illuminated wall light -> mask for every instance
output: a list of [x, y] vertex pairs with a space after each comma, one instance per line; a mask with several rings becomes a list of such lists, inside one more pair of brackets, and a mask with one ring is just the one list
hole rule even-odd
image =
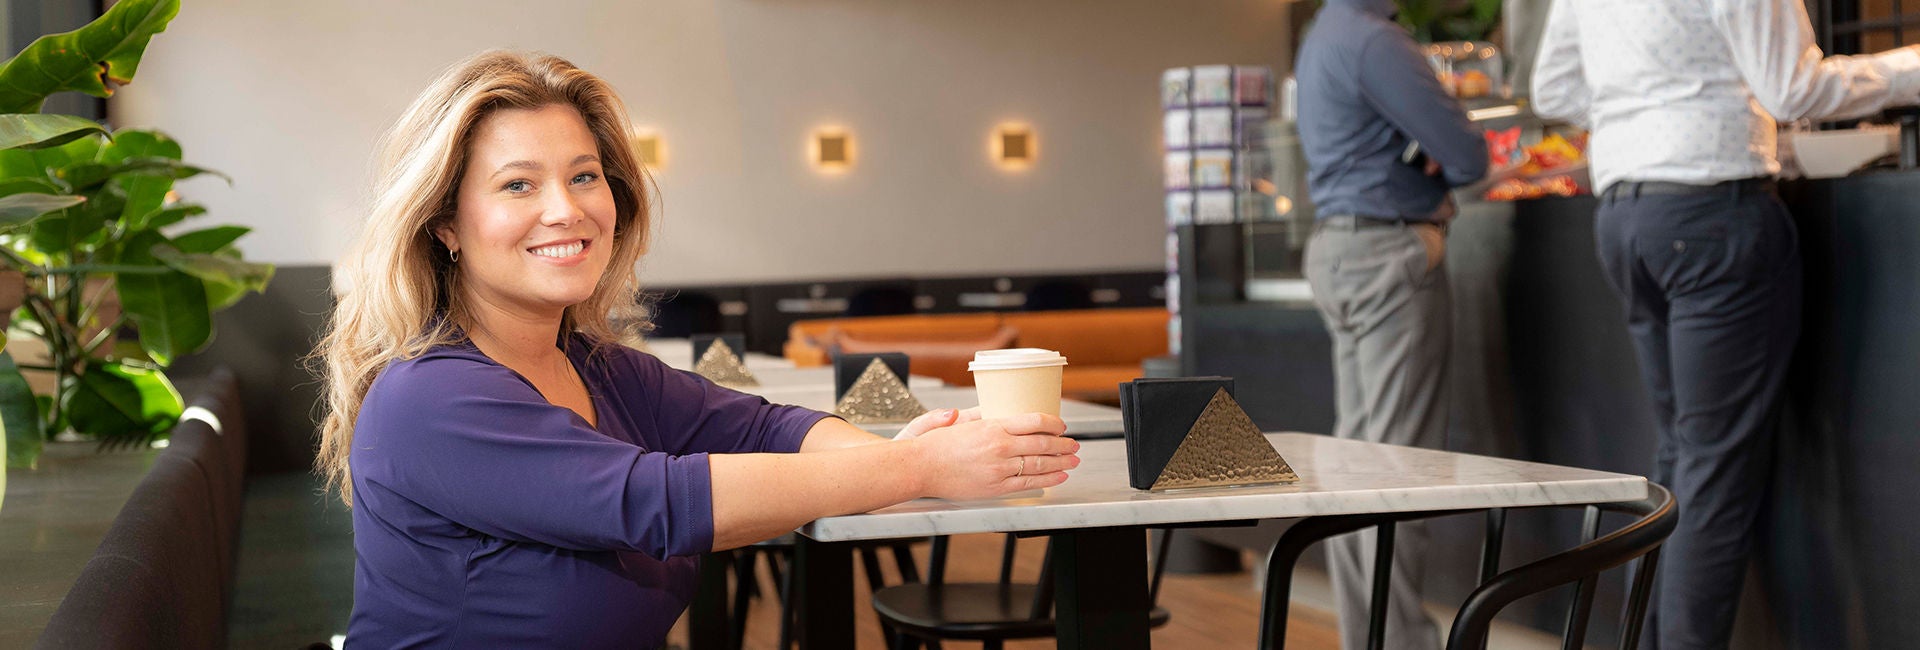
[[818, 170], [829, 173], [841, 173], [852, 167], [856, 160], [856, 148], [854, 140], [850, 133], [844, 129], [836, 127], [816, 129], [809, 140], [808, 160]]
[[1018, 124], [1003, 124], [995, 129], [990, 139], [990, 159], [997, 165], [1004, 169], [1016, 170], [1029, 168], [1037, 155], [1037, 141], [1030, 126]]
[[666, 156], [665, 144], [659, 134], [650, 130], [637, 130], [633, 140], [633, 146], [636, 156], [642, 164], [652, 171], [664, 169]]

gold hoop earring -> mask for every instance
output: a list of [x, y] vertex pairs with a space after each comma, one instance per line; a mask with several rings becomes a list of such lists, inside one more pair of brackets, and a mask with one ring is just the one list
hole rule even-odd
[[450, 261], [454, 263], [458, 262], [460, 254], [459, 250], [455, 249], [450, 249], [449, 253]]

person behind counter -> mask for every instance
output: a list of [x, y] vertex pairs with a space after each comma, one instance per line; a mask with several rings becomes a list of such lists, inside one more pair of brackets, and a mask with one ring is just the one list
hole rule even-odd
[[[1319, 216], [1305, 252], [1304, 271], [1333, 342], [1338, 437], [1438, 449], [1444, 445], [1448, 412], [1444, 387], [1451, 339], [1451, 301], [1445, 269], [1444, 225], [1455, 215], [1449, 189], [1481, 180], [1490, 163], [1482, 134], [1472, 128], [1461, 105], [1446, 92], [1408, 34], [1392, 18], [1392, 0], [1329, 0], [1302, 43], [1296, 70], [1299, 132], [1308, 166], [1309, 191]], [[1385, 640], [1388, 648], [1438, 648], [1439, 630], [1423, 610], [1420, 583], [1425, 551], [1425, 525], [1411, 522], [1397, 529]], [[1366, 647], [1374, 539], [1370, 530], [1329, 540], [1329, 561], [1344, 648]], [[1404, 156], [1415, 142], [1425, 155]]]
[[767, 540], [818, 517], [866, 511], [919, 497], [980, 498], [1061, 484], [1079, 460], [1059, 418], [1038, 413], [990, 421], [945, 410], [916, 419], [894, 442], [868, 434], [839, 419], [728, 390], [619, 344], [609, 313], [637, 308], [635, 264], [647, 248], [654, 212], [630, 141], [625, 107], [607, 83], [553, 56], [494, 51], [454, 65], [415, 100], [388, 137], [376, 201], [343, 273], [350, 276], [320, 347], [329, 406], [317, 465], [352, 508], [356, 548], [355, 602], [345, 643], [360, 647], [658, 647], [691, 598], [699, 555]]
[[1651, 645], [1668, 648], [1725, 648], [1728, 644], [1760, 507], [1769, 479], [1778, 397], [1799, 330], [1802, 294], [1801, 260], [1794, 223], [1774, 191], [1776, 120], [1847, 118], [1920, 101], [1920, 50], [1910, 47], [1877, 55], [1825, 57], [1814, 42], [1806, 9], [1799, 0], [1558, 0], [1550, 13], [1533, 76], [1533, 108], [1540, 116], [1591, 125], [1590, 166], [1602, 201], [1595, 217], [1599, 255], [1611, 286], [1621, 297], [1659, 425], [1654, 480], [1669, 487], [1678, 500], [1680, 520], [1658, 565]]

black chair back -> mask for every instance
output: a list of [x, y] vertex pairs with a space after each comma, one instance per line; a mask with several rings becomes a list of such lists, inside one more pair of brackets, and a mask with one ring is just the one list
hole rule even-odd
[[[1678, 521], [1678, 507], [1669, 491], [1656, 484], [1648, 483], [1649, 498], [1638, 501], [1588, 506], [1582, 545], [1499, 574], [1486, 581], [1469, 595], [1450, 631], [1448, 648], [1458, 650], [1485, 650], [1491, 623], [1501, 609], [1521, 598], [1577, 581], [1576, 600], [1570, 605], [1564, 643], [1569, 648], [1583, 647], [1596, 583], [1600, 573], [1641, 558], [1634, 573], [1622, 622], [1620, 648], [1629, 650], [1638, 646], [1661, 546], [1672, 533]], [[1626, 513], [1637, 517], [1634, 521], [1596, 540], [1602, 511]]]

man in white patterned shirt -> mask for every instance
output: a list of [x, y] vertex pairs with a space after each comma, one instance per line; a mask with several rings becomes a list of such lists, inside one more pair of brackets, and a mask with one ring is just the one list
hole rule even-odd
[[1541, 116], [1575, 121], [1591, 128], [1591, 167], [1601, 204], [1595, 220], [1599, 254], [1609, 281], [1622, 298], [1660, 427], [1654, 480], [1671, 488], [1679, 502], [1680, 524], [1665, 546], [1657, 580], [1650, 646], [1665, 648], [1726, 648], [1752, 542], [1754, 524], [1769, 478], [1778, 396], [1799, 329], [1802, 284], [1796, 227], [1774, 192], [1776, 121], [1858, 117], [1892, 106], [1920, 103], [1920, 50], [1909, 47], [1875, 55], [1825, 57], [1816, 44], [1801, 0], [1555, 0], [1533, 74], [1533, 108]]

